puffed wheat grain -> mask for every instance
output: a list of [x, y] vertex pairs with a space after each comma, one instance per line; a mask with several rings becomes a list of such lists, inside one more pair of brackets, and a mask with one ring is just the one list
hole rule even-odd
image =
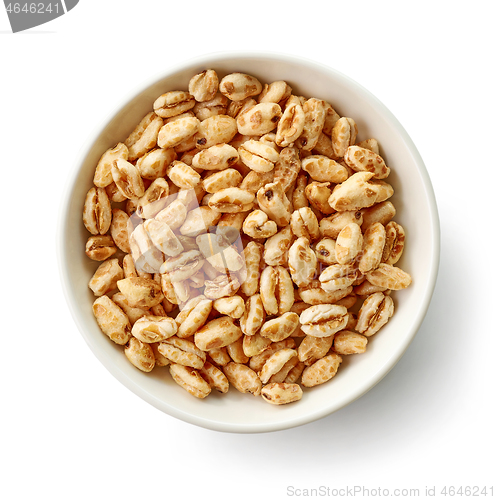
[[254, 76], [239, 72], [222, 75], [208, 68], [190, 77], [186, 89], [164, 91], [127, 138], [105, 151], [99, 159], [83, 205], [83, 224], [90, 234], [84, 253], [98, 263], [88, 285], [95, 298], [92, 309], [100, 330], [121, 347], [129, 361], [144, 373], [167, 366], [173, 381], [200, 400], [215, 390], [225, 394], [231, 385], [239, 391], [251, 393], [277, 406], [303, 399], [302, 386], [310, 388], [334, 378], [344, 355], [364, 353], [369, 340], [391, 319], [395, 306], [390, 292], [408, 287], [413, 278], [397, 266], [405, 247], [405, 229], [394, 220], [393, 187], [386, 180], [390, 173], [376, 139], [358, 140], [358, 126], [352, 117], [341, 116], [327, 100], [293, 94], [287, 81], [262, 82]]

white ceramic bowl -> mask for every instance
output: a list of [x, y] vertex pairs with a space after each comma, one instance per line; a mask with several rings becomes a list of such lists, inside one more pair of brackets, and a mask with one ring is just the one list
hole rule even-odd
[[[58, 238], [59, 259], [62, 282], [72, 315], [84, 338], [96, 356], [113, 375], [138, 396], [169, 415], [196, 425], [220, 431], [244, 433], [274, 431], [293, 427], [316, 420], [336, 411], [363, 395], [384, 377], [399, 360], [413, 339], [426, 313], [435, 284], [439, 257], [439, 223], [435, 199], [427, 171], [419, 154], [407, 133], [388, 109], [363, 87], [337, 71], [316, 62], [281, 54], [228, 54], [208, 55], [169, 69], [162, 75], [144, 84], [142, 88], [118, 105], [115, 113], [92, 134], [76, 161], [62, 202]], [[365, 354], [347, 357], [332, 381], [305, 391], [301, 401], [280, 407], [268, 404], [259, 398], [231, 389], [225, 396], [214, 392], [204, 400], [194, 398], [172, 381], [167, 369], [155, 369], [149, 374], [143, 373], [130, 364], [123, 354], [123, 348], [110, 341], [98, 328], [91, 309], [94, 298], [87, 284], [98, 264], [87, 258], [84, 253], [85, 243], [89, 235], [82, 224], [82, 209], [86, 192], [91, 186], [96, 163], [105, 150], [127, 137], [141, 118], [150, 110], [156, 97], [168, 90], [187, 89], [189, 79], [196, 73], [209, 68], [215, 69], [220, 76], [236, 71], [252, 74], [265, 83], [283, 79], [290, 84], [295, 94], [325, 99], [333, 105], [341, 116], [352, 117], [357, 123], [359, 132], [358, 141], [373, 137], [379, 141], [382, 155], [392, 172], [387, 180], [396, 189], [392, 200], [397, 210], [395, 220], [406, 229], [406, 249], [398, 265], [413, 276], [413, 283], [408, 289], [393, 293], [396, 311], [389, 323], [373, 338]]]

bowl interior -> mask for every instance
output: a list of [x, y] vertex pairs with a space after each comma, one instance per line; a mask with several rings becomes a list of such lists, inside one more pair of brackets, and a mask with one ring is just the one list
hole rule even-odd
[[[415, 147], [403, 128], [388, 110], [371, 94], [352, 80], [331, 69], [316, 63], [283, 55], [225, 55], [207, 56], [171, 70], [131, 96], [105, 124], [95, 132], [83, 149], [70, 179], [63, 203], [59, 231], [59, 260], [63, 284], [72, 314], [84, 338], [94, 353], [113, 375], [132, 391], [162, 411], [188, 422], [216, 430], [235, 432], [262, 432], [287, 428], [313, 421], [339, 409], [362, 395], [379, 381], [398, 361], [413, 338], [426, 312], [434, 286], [438, 267], [439, 241], [438, 218], [434, 196], [427, 172]], [[151, 110], [156, 97], [168, 90], [187, 89], [191, 76], [207, 68], [214, 68], [220, 76], [236, 71], [252, 74], [266, 84], [279, 79], [287, 81], [297, 95], [320, 98], [330, 102], [340, 115], [351, 117], [356, 121], [359, 130], [358, 141], [374, 137], [380, 144], [380, 151], [391, 171], [388, 181], [396, 189], [392, 200], [397, 210], [395, 218], [406, 230], [406, 247], [402, 258], [397, 265], [412, 275], [413, 283], [408, 289], [393, 293], [396, 312], [387, 325], [371, 339], [366, 354], [345, 357], [336, 377], [329, 383], [304, 391], [304, 398], [296, 404], [276, 407], [250, 395], [238, 393], [233, 387], [226, 396], [214, 393], [204, 400], [197, 400], [173, 382], [166, 368], [156, 368], [149, 374], [142, 373], [128, 362], [121, 346], [117, 346], [101, 333], [90, 310], [94, 297], [86, 285], [98, 265], [84, 255], [85, 243], [89, 235], [82, 223], [82, 209], [86, 193], [91, 186], [96, 163], [106, 149], [125, 139], [144, 115]]]

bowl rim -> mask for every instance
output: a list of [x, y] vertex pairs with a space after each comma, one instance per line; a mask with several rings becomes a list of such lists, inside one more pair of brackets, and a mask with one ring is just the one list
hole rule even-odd
[[[423, 321], [432, 298], [437, 279], [440, 257], [440, 223], [434, 190], [426, 167], [419, 152], [405, 129], [389, 109], [367, 89], [351, 78], [330, 66], [311, 59], [280, 52], [236, 51], [218, 51], [204, 54], [164, 68], [163, 70], [152, 75], [121, 97], [112, 110], [89, 134], [76, 155], [70, 171], [67, 176], [59, 206], [56, 236], [56, 245], [59, 276], [64, 295], [71, 314], [76, 325], [93, 354], [116, 379], [135, 394], [156, 408], [169, 415], [188, 423], [216, 431], [236, 433], [258, 433], [279, 431], [296, 427], [318, 420], [354, 402], [378, 384], [394, 367], [402, 357], [413, 340]], [[393, 125], [404, 141], [419, 171], [426, 194], [430, 214], [432, 249], [425, 296], [419, 305], [417, 314], [403, 343], [399, 344], [389, 362], [384, 365], [353, 392], [335, 401], [334, 405], [328, 405], [298, 417], [270, 423], [230, 423], [214, 421], [198, 415], [193, 415], [163, 402], [148, 392], [114, 365], [106, 353], [93, 344], [92, 339], [84, 327], [85, 319], [71, 290], [71, 283], [69, 273], [68, 254], [65, 250], [64, 230], [68, 223], [69, 214], [67, 209], [80, 169], [101, 134], [119, 113], [124, 106], [161, 80], [199, 65], [215, 67], [216, 62], [238, 59], [243, 67], [243, 60], [258, 59], [296, 64], [311, 67], [318, 71], [333, 74], [334, 78], [340, 79], [355, 91], [361, 94]]]

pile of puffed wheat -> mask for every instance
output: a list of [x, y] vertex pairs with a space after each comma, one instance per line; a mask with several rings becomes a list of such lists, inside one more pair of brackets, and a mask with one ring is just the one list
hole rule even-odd
[[344, 355], [365, 352], [368, 341], [391, 317], [395, 308], [390, 292], [410, 285], [411, 276], [396, 266], [404, 248], [404, 229], [392, 219], [397, 211], [389, 200], [394, 188], [384, 180], [390, 172], [380, 154], [375, 138], [356, 143], [357, 127], [352, 118], [342, 117], [324, 100], [293, 95], [291, 87], [283, 80], [263, 85], [256, 77], [233, 72], [220, 80], [214, 70], [206, 70], [190, 79], [188, 91], [170, 91], [160, 96], [129, 137], [104, 153], [96, 166], [94, 185], [87, 193], [82, 220], [91, 235], [86, 244], [86, 256], [101, 263], [88, 285], [96, 297], [92, 309], [101, 330], [114, 342], [123, 346], [128, 361], [144, 372], [167, 365], [174, 381], [198, 398], [205, 398], [213, 388], [225, 394], [230, 384], [240, 391], [260, 395], [271, 404], [284, 404], [302, 399], [302, 388], [322, 384], [335, 376]]

